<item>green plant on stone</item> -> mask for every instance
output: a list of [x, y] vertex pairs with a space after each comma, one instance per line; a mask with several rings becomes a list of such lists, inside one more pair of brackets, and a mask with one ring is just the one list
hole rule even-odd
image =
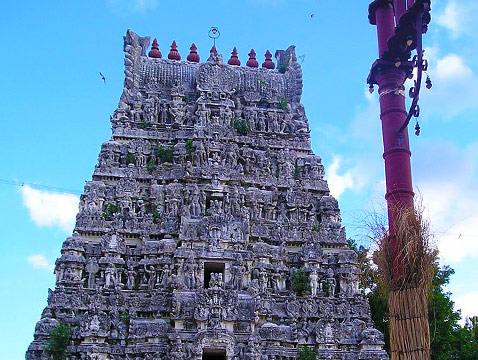
[[156, 168], [155, 162], [151, 159], [147, 162], [146, 167], [149, 172], [153, 172]]
[[160, 145], [156, 151], [155, 150], [155, 155], [163, 162], [172, 162], [174, 158], [174, 147], [172, 146], [165, 147], [161, 146]]
[[313, 231], [318, 231], [318, 225], [316, 224], [314, 224], [312, 228]]
[[71, 341], [72, 333], [70, 326], [66, 324], [60, 322], [60, 324], [50, 331], [50, 337], [47, 342], [45, 349], [47, 353], [51, 355], [54, 360], [67, 360], [67, 349]]
[[156, 206], [152, 214], [153, 218], [153, 223], [155, 223], [155, 224], [159, 222], [160, 215], [158, 210]]
[[134, 154], [129, 152], [128, 153], [126, 157], [126, 161], [127, 165], [132, 164], [134, 164], [136, 159]]
[[140, 279], [139, 277], [135, 277], [134, 283], [132, 289], [132, 290], [137, 291], [139, 290], [140, 286]]
[[247, 135], [250, 131], [250, 126], [248, 122], [244, 119], [239, 118], [235, 118], [232, 122], [232, 127], [236, 130], [239, 135]]
[[279, 68], [278, 71], [281, 73], [285, 73], [287, 71], [288, 67], [286, 64], [282, 64]]
[[143, 129], [147, 128], [150, 124], [150, 123], [143, 119], [142, 118], [139, 125], [141, 129]]
[[328, 282], [324, 281], [322, 283], [322, 289], [325, 295], [328, 296], [330, 295], [330, 284]]
[[187, 139], [189, 140], [186, 140], [185, 144], [185, 148], [187, 153], [190, 154], [195, 151], [195, 145], [194, 147], [193, 142], [191, 139]]
[[300, 166], [296, 165], [294, 171], [294, 177], [296, 178], [300, 177], [302, 170], [302, 168]]
[[186, 103], [188, 103], [192, 100], [189, 98], [190, 97], [186, 95], [182, 97], [182, 101]]
[[107, 221], [111, 221], [112, 219], [113, 214], [118, 213], [120, 210], [119, 206], [116, 205], [111, 203], [106, 203], [105, 208], [103, 212], [102, 217]]
[[297, 359], [300, 360], [316, 360], [317, 358], [317, 352], [314, 350], [306, 346], [302, 346], [297, 349]]
[[264, 79], [260, 79], [259, 82], [259, 84], [261, 88], [266, 85], [266, 81]]
[[277, 107], [280, 109], [285, 110], [287, 107], [288, 103], [288, 99], [285, 97], [281, 97], [278, 102]]
[[299, 270], [292, 274], [291, 281], [291, 286], [294, 291], [298, 294], [301, 295], [306, 292], [310, 290], [310, 283], [309, 278], [306, 272], [302, 270]]
[[124, 310], [126, 311], [120, 311], [119, 314], [119, 318], [122, 323], [127, 326], [129, 326], [130, 322], [130, 315], [128, 310]]

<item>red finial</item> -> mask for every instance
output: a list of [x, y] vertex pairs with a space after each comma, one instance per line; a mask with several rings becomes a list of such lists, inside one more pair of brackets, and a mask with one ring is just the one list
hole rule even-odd
[[171, 49], [168, 55], [168, 59], [175, 60], [180, 60], [181, 58], [181, 57], [177, 49], [177, 46], [175, 40], [174, 40], [171, 45]]
[[156, 38], [154, 38], [152, 46], [152, 48], [149, 53], [148, 56], [152, 58], [161, 58], [162, 56], [161, 51], [160, 53], [158, 43]]
[[272, 60], [272, 55], [268, 49], [265, 54], [265, 60], [263, 64], [262, 65], [263, 68], [272, 69], [274, 69], [275, 66]]
[[253, 67], [257, 68], [259, 64], [258, 63], [256, 59], [256, 53], [253, 48], [250, 52], [248, 55], [249, 55], [249, 58], [247, 62], [246, 61], [246, 66], [249, 67]]
[[239, 59], [238, 58], [237, 53], [238, 55], [236, 47], [234, 47], [231, 53], [231, 56], [229, 60], [228, 59], [228, 64], [231, 65], [240, 66], [241, 63]]
[[217, 50], [214, 44], [210, 51], [210, 54], [217, 54]]
[[197, 48], [195, 44], [193, 42], [190, 48], [190, 52], [188, 56], [187, 55], [187, 60], [193, 62], [199, 62], [200, 60], [200, 58], [197, 52]]

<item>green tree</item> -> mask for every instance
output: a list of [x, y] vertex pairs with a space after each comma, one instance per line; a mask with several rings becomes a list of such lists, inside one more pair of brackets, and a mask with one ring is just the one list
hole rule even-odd
[[72, 332], [70, 326], [61, 322], [57, 327], [50, 331], [50, 337], [47, 342], [45, 350], [52, 356], [53, 360], [66, 360], [67, 354], [67, 348], [71, 341]]
[[384, 334], [384, 338], [385, 344], [384, 349], [389, 353], [390, 345], [390, 340], [388, 324], [389, 315], [388, 306], [388, 299], [385, 289], [380, 284], [378, 280], [378, 273], [372, 263], [369, 253], [369, 249], [358, 245], [354, 239], [348, 239], [347, 242], [350, 248], [356, 252], [358, 265], [361, 271], [361, 276], [359, 280], [359, 287], [363, 296], [367, 298], [369, 302], [371, 311], [371, 316], [376, 328]]
[[[439, 267], [437, 263], [428, 301], [428, 314], [430, 330], [432, 360], [446, 360], [450, 359], [465, 360], [478, 360], [478, 317], [471, 318], [464, 327], [460, 326], [459, 321], [461, 316], [459, 311], [454, 311], [454, 304], [451, 298], [451, 293], [444, 290], [455, 270], [447, 266]], [[385, 350], [389, 351], [389, 343], [388, 320], [389, 316], [387, 295], [378, 281], [378, 275], [370, 259], [369, 249], [357, 245], [354, 239], [348, 239], [348, 246], [357, 253], [357, 260], [362, 272], [360, 283], [362, 294], [368, 298], [370, 306], [372, 319], [377, 329], [384, 333], [385, 341]]]
[[451, 275], [454, 275], [454, 270], [447, 266], [445, 266], [440, 269], [436, 269], [431, 291], [429, 295], [429, 304], [428, 309], [430, 329], [431, 347], [432, 358], [438, 360], [452, 359], [454, 354], [456, 354], [459, 328], [460, 313], [453, 310], [454, 302], [450, 299], [451, 293], [443, 291], [443, 287], [449, 283]]

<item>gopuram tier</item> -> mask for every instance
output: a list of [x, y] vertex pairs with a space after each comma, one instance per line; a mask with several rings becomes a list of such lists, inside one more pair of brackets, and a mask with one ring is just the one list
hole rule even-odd
[[44, 360], [53, 358], [46, 348], [52, 330], [65, 323], [71, 330], [67, 360], [214, 359], [289, 360], [298, 358], [298, 348], [309, 347], [316, 350], [319, 359], [387, 359], [382, 334], [371, 323], [369, 305], [358, 289], [359, 272], [355, 252], [348, 248], [337, 202], [330, 194], [320, 158], [312, 153], [307, 118], [300, 100], [302, 91], [302, 72], [292, 47], [275, 52], [276, 66], [269, 51], [261, 68], [252, 49], [247, 65], [241, 67], [235, 49], [227, 64], [213, 47], [206, 62], [200, 63], [194, 43], [187, 61], [182, 61], [174, 42], [167, 59], [162, 57], [155, 39], [149, 52], [150, 39], [128, 31], [124, 39], [125, 83], [119, 104], [111, 118], [113, 138], [103, 143], [92, 179], [85, 184], [73, 234], [65, 240], [55, 265], [56, 287], [48, 293], [48, 304], [35, 328], [34, 339], [26, 354], [26, 360]]

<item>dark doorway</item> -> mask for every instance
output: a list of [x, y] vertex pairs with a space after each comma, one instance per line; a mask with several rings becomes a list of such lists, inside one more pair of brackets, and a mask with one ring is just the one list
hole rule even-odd
[[223, 277], [223, 282], [224, 280], [224, 275], [225, 263], [205, 262], [204, 267], [204, 288], [209, 288], [209, 284], [211, 277], [211, 273], [221, 273]]
[[202, 360], [226, 360], [226, 351], [222, 349], [204, 349], [203, 351]]

